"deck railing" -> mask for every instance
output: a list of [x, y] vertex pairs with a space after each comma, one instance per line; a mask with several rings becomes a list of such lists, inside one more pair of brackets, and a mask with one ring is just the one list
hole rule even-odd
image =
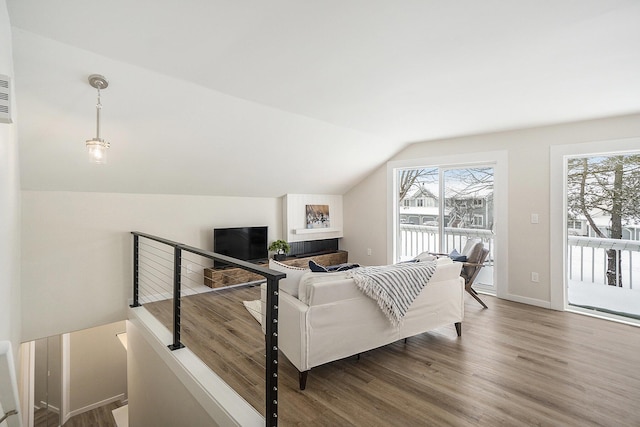
[[481, 239], [485, 245], [489, 250], [488, 262], [492, 265], [493, 259], [493, 255], [494, 235], [491, 230], [447, 227], [444, 228], [444, 248], [440, 249], [440, 243], [439, 230], [437, 226], [433, 226], [406, 224], [400, 224], [400, 239], [401, 243], [400, 252], [400, 259], [404, 260], [412, 258], [418, 254], [424, 252], [444, 252], [448, 253], [455, 249], [461, 251], [468, 239]]
[[615, 249], [619, 263], [615, 263], [615, 274], [609, 275], [616, 278], [616, 286], [633, 289], [634, 277], [638, 280], [640, 276], [640, 241], [576, 236], [568, 236], [568, 259], [569, 279], [584, 282], [600, 284], [607, 284], [608, 257], [607, 251]]
[[[199, 284], [188, 283], [191, 279], [189, 274], [194, 264], [198, 264], [197, 259], [216, 260], [259, 275], [266, 279], [265, 348], [266, 359], [265, 370], [265, 425], [270, 426], [277, 426], [278, 422], [278, 303], [279, 283], [286, 275], [282, 273], [247, 262], [140, 232], [133, 232], [133, 302], [130, 307], [139, 307], [145, 303], [171, 298], [173, 305], [173, 342], [168, 347], [173, 350], [185, 347], [180, 339], [181, 300], [182, 296], [197, 293], [203, 282], [204, 277], [200, 276]], [[142, 241], [159, 243], [159, 246], [147, 245], [142, 249]], [[191, 258], [185, 257], [189, 253]]]

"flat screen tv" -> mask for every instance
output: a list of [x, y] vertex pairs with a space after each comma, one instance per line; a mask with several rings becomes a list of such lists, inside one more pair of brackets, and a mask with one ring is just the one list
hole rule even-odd
[[[214, 252], [223, 255], [254, 263], [265, 262], [268, 258], [267, 240], [268, 226], [259, 226], [256, 227], [214, 228]], [[223, 262], [218, 261], [214, 261], [214, 268], [226, 268], [231, 266]]]

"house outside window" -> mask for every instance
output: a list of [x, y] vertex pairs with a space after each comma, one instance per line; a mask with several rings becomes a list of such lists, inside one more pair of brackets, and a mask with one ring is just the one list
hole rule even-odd
[[[504, 222], [495, 221], [498, 211], [503, 218], [508, 218], [504, 204], [494, 205], [494, 190], [506, 201], [505, 168], [507, 157], [503, 151], [479, 155], [475, 152], [473, 156], [459, 155], [449, 157], [395, 161], [387, 164], [388, 184], [395, 185], [394, 198], [394, 215], [397, 221], [390, 221], [393, 246], [389, 262], [399, 262], [411, 259], [421, 252], [428, 251], [446, 253], [455, 248], [463, 248], [467, 240], [481, 238], [489, 252], [489, 262], [484, 269], [484, 273], [475, 284], [485, 291], [496, 292], [497, 279], [506, 284], [506, 269], [497, 268], [500, 262], [496, 256], [497, 241], [506, 248]], [[424, 207], [402, 208], [404, 198], [424, 200]], [[474, 207], [474, 199], [482, 199], [482, 207]], [[501, 185], [493, 185], [496, 176], [501, 176]], [[420, 221], [416, 223], [408, 216], [418, 216]], [[411, 224], [420, 224], [423, 227], [416, 227]], [[474, 215], [480, 216], [474, 221]]]

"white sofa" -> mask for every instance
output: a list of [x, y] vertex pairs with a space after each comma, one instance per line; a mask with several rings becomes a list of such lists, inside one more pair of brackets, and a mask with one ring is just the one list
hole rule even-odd
[[[300, 390], [305, 388], [308, 371], [314, 367], [360, 353], [449, 324], [455, 324], [457, 335], [461, 336], [461, 324], [464, 314], [464, 280], [460, 277], [461, 263], [454, 263], [447, 259], [438, 260], [438, 265], [432, 278], [415, 300], [406, 314], [400, 327], [394, 327], [373, 299], [363, 294], [356, 286], [353, 280], [347, 277], [347, 272], [325, 273], [305, 273], [298, 270], [288, 272], [287, 282], [281, 281], [279, 297], [279, 348], [300, 372]], [[294, 286], [299, 278], [297, 293]]]

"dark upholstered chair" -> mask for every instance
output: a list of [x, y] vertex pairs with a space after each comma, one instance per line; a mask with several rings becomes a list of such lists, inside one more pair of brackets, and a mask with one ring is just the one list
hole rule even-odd
[[[489, 253], [480, 239], [469, 239], [460, 253], [458, 257], [452, 257], [453, 261], [458, 261], [463, 263], [461, 275], [465, 281], [465, 290], [477, 301], [485, 308], [488, 308], [486, 304], [481, 300], [477, 292], [472, 287], [474, 282], [484, 264]], [[431, 254], [439, 257], [440, 256], [450, 256], [450, 254], [432, 253]]]
[[488, 308], [486, 304], [481, 300], [477, 292], [472, 287], [475, 280], [484, 264], [489, 253], [489, 250], [485, 248], [483, 243], [480, 241], [475, 241], [471, 244], [467, 244], [460, 255], [467, 256], [467, 261], [463, 263], [461, 274], [465, 281], [465, 290], [477, 301], [485, 308]]

